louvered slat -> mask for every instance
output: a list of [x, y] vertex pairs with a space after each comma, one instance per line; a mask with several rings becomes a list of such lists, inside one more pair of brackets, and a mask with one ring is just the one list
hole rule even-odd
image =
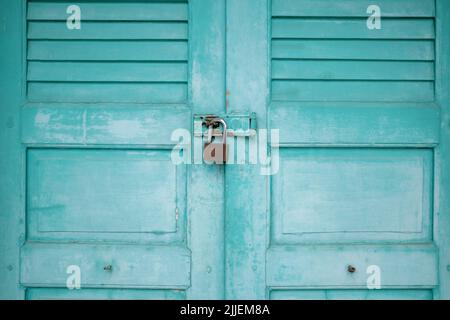
[[68, 6], [72, 4], [62, 1], [28, 1], [28, 99], [34, 102], [81, 102], [92, 103], [103, 102], [152, 103], [185, 103], [187, 99], [188, 65], [188, 1], [173, 0], [124, 2], [112, 0], [84, 1], [75, 3], [81, 8], [81, 29], [69, 29], [66, 24]]
[[[84, 21], [188, 21], [188, 16], [187, 3], [183, 2], [113, 2], [115, 1], [108, 2], [105, 1], [101, 2], [85, 2], [75, 3], [81, 7]], [[65, 21], [67, 17], [66, 11], [68, 6], [74, 3], [62, 2], [30, 2], [28, 6], [28, 20], [50, 20]]]
[[86, 41], [80, 40], [64, 41], [31, 40], [28, 45], [28, 60], [81, 61], [112, 61], [116, 60], [127, 61], [149, 61], [153, 60], [178, 61], [185, 61], [188, 57], [187, 43], [183, 41], [100, 41]]
[[345, 19], [328, 18], [314, 19], [305, 19], [299, 18], [295, 19], [287, 18], [274, 18], [272, 24], [272, 38], [291, 39], [300, 38], [307, 39], [319, 39], [323, 38], [328, 39], [434, 39], [435, 35], [435, 27], [432, 19], [384, 19], [382, 22], [382, 29], [376, 31], [370, 30], [366, 27], [367, 18]]
[[[84, 82], [97, 82], [101, 81], [110, 82], [150, 82], [154, 81], [163, 82], [185, 82], [187, 77], [187, 67], [186, 63], [169, 62], [165, 63], [151, 62], [146, 63], [124, 62], [52, 62], [30, 61], [28, 67], [28, 79], [31, 81], [56, 81], [69, 82], [73, 81]], [[127, 70], [126, 74], [123, 70]]]
[[435, 61], [435, 6], [433, 0], [382, 0], [375, 2], [381, 9], [381, 29], [370, 30], [367, 26], [368, 13], [367, 8], [374, 2], [362, 0], [272, 0], [271, 46], [272, 68], [272, 101], [358, 101], [407, 102], [428, 102], [434, 100]]
[[382, 101], [402, 102], [404, 101], [425, 102], [432, 101], [434, 89], [433, 82], [427, 81], [310, 81], [287, 81], [275, 80], [271, 83], [273, 92], [272, 96], [275, 101], [295, 101], [299, 100], [306, 101]]
[[358, 61], [318, 60], [314, 61], [306, 60], [274, 60], [272, 66], [272, 75], [273, 79], [310, 79], [333, 80], [417, 80], [434, 81], [434, 62], [390, 61]]
[[187, 39], [188, 35], [188, 26], [186, 22], [125, 22], [121, 23], [113, 22], [84, 22], [82, 26], [82, 33], [67, 29], [66, 22], [61, 22], [33, 21], [28, 24], [28, 39], [35, 39], [54, 40], [84, 39], [135, 40], [148, 40], [159, 39], [178, 40]]
[[272, 58], [317, 59], [332, 59], [347, 60], [351, 59], [364, 60], [419, 60], [430, 61], [434, 60], [434, 41], [409, 41], [365, 40], [335, 40], [321, 39], [319, 40], [272, 40]]
[[39, 102], [43, 101], [50, 102], [75, 102], [79, 103], [83, 102], [90, 103], [98, 102], [123, 103], [182, 103], [186, 101], [187, 85], [182, 83], [98, 83], [58, 82], [29, 82], [28, 87], [29, 98], [31, 102]]
[[434, 0], [378, 0], [374, 2], [373, 0], [341, 0], [337, 1], [323, 0], [272, 0], [272, 16], [321, 17], [367, 17], [366, 10], [368, 6], [375, 4], [383, 8], [382, 12], [384, 17], [434, 17], [435, 13]]

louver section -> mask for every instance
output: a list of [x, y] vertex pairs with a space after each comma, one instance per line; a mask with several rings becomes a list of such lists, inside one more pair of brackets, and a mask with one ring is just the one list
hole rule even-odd
[[130, 2], [100, 1], [94, 2], [77, 2], [81, 12], [81, 29], [70, 29], [66, 26], [69, 15], [66, 10], [73, 3], [31, 1], [28, 5], [28, 77], [28, 99], [33, 102], [82, 102], [89, 103], [106, 102], [129, 103], [184, 103], [187, 99], [188, 59], [188, 5], [186, 1]]
[[408, 1], [402, 0], [376, 1], [381, 11], [381, 29], [368, 29], [367, 22], [369, 16], [367, 8], [374, 3], [370, 1], [350, 0], [336, 1], [318, 0], [272, 0], [272, 44], [271, 48], [272, 66], [272, 100], [277, 101], [374, 101], [397, 102], [429, 102], [434, 100], [435, 22], [435, 8], [433, 0], [420, 0]]

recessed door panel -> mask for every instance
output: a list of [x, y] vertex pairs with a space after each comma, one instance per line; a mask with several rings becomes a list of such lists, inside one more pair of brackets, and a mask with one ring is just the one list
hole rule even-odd
[[293, 148], [283, 148], [280, 153], [280, 172], [274, 176], [272, 186], [273, 234], [275, 242], [299, 243], [306, 242], [336, 242], [351, 241], [355, 242], [384, 241], [431, 241], [432, 154], [430, 150], [367, 149]]
[[169, 150], [140, 151], [120, 150], [81, 150], [33, 149], [28, 151], [28, 226], [30, 240], [44, 239], [77, 240], [108, 240], [124, 241], [128, 240], [141, 241], [183, 241], [185, 216], [186, 174], [182, 166], [175, 166], [171, 161]]

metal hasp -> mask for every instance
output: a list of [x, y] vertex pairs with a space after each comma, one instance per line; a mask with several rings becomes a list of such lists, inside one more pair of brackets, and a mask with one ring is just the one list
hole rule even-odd
[[207, 163], [221, 165], [227, 163], [228, 157], [228, 150], [227, 137], [248, 137], [256, 135], [256, 115], [252, 113], [250, 114], [209, 115], [198, 115], [194, 116], [194, 137], [200, 138], [204, 141], [203, 148], [203, 160]]
[[[224, 120], [227, 126], [226, 130], [227, 134], [227, 137], [231, 137], [240, 136], [247, 137], [256, 135], [256, 113], [231, 113], [233, 114], [203, 115], [194, 115], [194, 137], [206, 137], [208, 136], [208, 128], [207, 124], [213, 119], [220, 119]], [[223, 134], [223, 126], [216, 126], [213, 130], [209, 132], [213, 137], [221, 137]]]

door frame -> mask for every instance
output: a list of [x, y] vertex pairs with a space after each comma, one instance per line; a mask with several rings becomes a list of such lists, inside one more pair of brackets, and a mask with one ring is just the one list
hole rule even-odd
[[26, 148], [21, 144], [21, 108], [25, 102], [26, 62], [25, 50], [26, 46], [26, 11], [25, 0], [19, 1], [1, 1], [0, 20], [2, 24], [2, 31], [1, 36], [3, 45], [0, 52], [0, 66], [2, 73], [0, 80], [0, 87], [2, 91], [0, 95], [0, 175], [2, 182], [0, 188], [0, 234], [1, 238], [0, 245], [0, 282], [2, 290], [0, 290], [0, 299], [25, 299], [25, 290], [20, 284], [20, 248], [25, 242], [25, 161]]
[[[191, 251], [191, 285], [187, 292], [187, 299], [225, 299], [224, 238], [224, 192], [222, 187], [224, 183], [223, 166], [213, 166], [193, 164], [188, 166], [188, 223], [187, 227], [188, 241], [188, 247]], [[191, 111], [191, 120], [195, 114], [221, 114], [225, 108], [225, 0], [189, 0], [189, 73], [190, 77], [189, 86], [189, 104]], [[212, 57], [211, 52], [216, 53]]]
[[450, 189], [450, 81], [450, 2], [445, 0], [436, 0], [436, 101], [441, 110], [441, 131], [440, 142], [435, 151], [435, 205], [434, 209], [435, 213], [434, 230], [436, 243], [439, 249], [439, 286], [435, 291], [435, 299], [450, 299]]

